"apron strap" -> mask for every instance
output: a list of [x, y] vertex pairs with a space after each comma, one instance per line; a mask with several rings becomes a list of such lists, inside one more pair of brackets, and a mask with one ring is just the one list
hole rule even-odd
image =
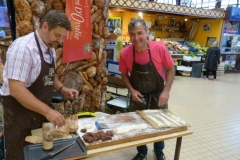
[[[148, 42], [147, 45], [148, 49], [147, 47], [150, 59], [151, 64], [152, 62], [152, 61], [150, 49]], [[133, 51], [134, 63], [135, 61], [135, 50], [133, 45]]]

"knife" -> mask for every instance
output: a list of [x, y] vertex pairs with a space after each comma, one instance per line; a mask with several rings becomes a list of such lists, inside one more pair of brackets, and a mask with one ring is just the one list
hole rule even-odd
[[60, 152], [66, 149], [71, 146], [75, 143], [75, 141], [71, 143], [67, 145], [66, 145], [55, 151], [48, 152], [47, 155], [45, 155], [38, 160], [46, 160], [53, 157], [54, 156]]

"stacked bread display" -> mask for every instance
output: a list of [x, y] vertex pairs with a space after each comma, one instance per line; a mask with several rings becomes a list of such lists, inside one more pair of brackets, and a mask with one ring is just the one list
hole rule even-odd
[[[90, 0], [91, 6], [91, 15], [92, 37], [92, 51], [93, 55], [92, 58], [73, 62], [67, 64], [63, 64], [62, 61], [63, 50], [62, 47], [56, 46], [56, 72], [59, 76], [60, 81], [64, 84], [66, 75], [69, 71], [77, 73], [82, 80], [81, 82], [83, 83], [79, 89], [79, 97], [71, 101], [63, 102], [65, 103], [54, 104], [54, 107], [64, 114], [65, 112], [72, 113], [82, 111], [104, 111], [106, 98], [105, 99], [106, 94], [107, 72], [107, 68], [105, 67], [107, 54], [105, 50], [107, 45], [106, 40], [108, 37], [117, 38], [110, 34], [106, 25], [108, 21], [108, 7], [110, 0]], [[16, 26], [19, 36], [23, 36], [29, 33], [38, 28], [39, 28], [40, 20], [46, 13], [52, 9], [58, 10], [65, 12], [66, 0], [15, 0], [14, 3], [15, 6]]]

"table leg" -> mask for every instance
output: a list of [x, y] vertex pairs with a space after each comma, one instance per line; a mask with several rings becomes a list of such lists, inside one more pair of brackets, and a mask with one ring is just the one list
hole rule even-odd
[[175, 153], [174, 160], [179, 160], [180, 152], [181, 147], [182, 137], [178, 137], [176, 143]]

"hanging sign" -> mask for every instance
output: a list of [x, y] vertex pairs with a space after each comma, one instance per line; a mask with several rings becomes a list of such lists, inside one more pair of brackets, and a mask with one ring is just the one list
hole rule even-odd
[[63, 63], [66, 63], [80, 60], [90, 58], [92, 57], [92, 44], [91, 23], [91, 15], [90, 11], [91, 7], [90, 4], [90, 0], [67, 0], [66, 3], [66, 14], [69, 19], [71, 23], [72, 31], [70, 31], [64, 40], [63, 53]]

